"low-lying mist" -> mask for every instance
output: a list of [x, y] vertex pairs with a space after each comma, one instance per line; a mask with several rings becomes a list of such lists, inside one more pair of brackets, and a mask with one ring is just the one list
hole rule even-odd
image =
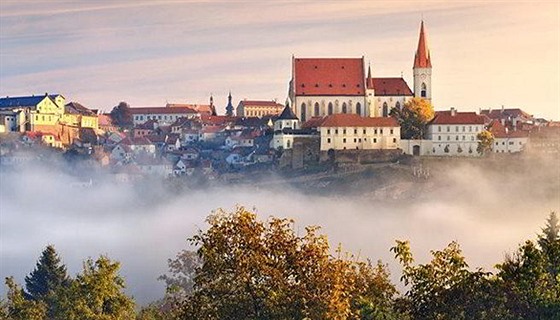
[[[429, 250], [440, 249], [454, 239], [460, 243], [471, 267], [482, 267], [492, 271], [493, 265], [503, 260], [504, 253], [514, 250], [526, 239], [534, 239], [550, 211], [560, 209], [560, 166], [552, 160], [514, 158], [508, 167], [496, 161], [474, 160], [426, 160], [424, 166], [430, 170], [430, 179], [400, 178], [396, 182], [378, 179], [375, 175], [324, 191], [311, 192], [300, 187], [281, 184], [253, 186], [246, 184], [176, 192], [162, 182], [144, 181], [134, 185], [114, 183], [110, 175], [95, 176], [91, 187], [78, 186], [81, 179], [49, 167], [33, 166], [13, 171], [7, 170], [0, 171], [0, 277], [14, 275], [19, 284], [32, 271], [41, 252], [47, 244], [54, 244], [72, 276], [80, 271], [84, 259], [104, 254], [122, 263], [121, 273], [126, 279], [128, 292], [141, 304], [160, 298], [164, 292], [164, 285], [155, 279], [167, 271], [167, 259], [188, 246], [186, 239], [207, 226], [204, 218], [215, 208], [231, 209], [238, 204], [255, 209], [264, 220], [270, 215], [294, 218], [298, 229], [308, 225], [320, 225], [333, 246], [339, 243], [347, 250], [363, 258], [380, 259], [389, 264], [394, 282], [398, 281], [400, 271], [389, 250], [395, 239], [409, 239], [418, 262], [427, 262]], [[6, 294], [3, 286], [0, 294]]]

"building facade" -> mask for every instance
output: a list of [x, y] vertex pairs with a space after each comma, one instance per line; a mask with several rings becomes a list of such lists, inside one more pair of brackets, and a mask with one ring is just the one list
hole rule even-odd
[[280, 104], [275, 101], [267, 101], [249, 100], [243, 99], [245, 100], [240, 101], [236, 109], [236, 115], [239, 117], [255, 117], [272, 116], [276, 116], [280, 114], [284, 108], [284, 105]]
[[470, 157], [479, 156], [477, 150], [478, 142], [477, 135], [484, 130], [484, 117], [473, 112], [458, 112], [453, 108], [449, 111], [437, 111], [433, 120], [428, 124], [427, 131], [427, 139], [432, 141], [432, 150], [431, 155], [440, 156], [461, 156]]

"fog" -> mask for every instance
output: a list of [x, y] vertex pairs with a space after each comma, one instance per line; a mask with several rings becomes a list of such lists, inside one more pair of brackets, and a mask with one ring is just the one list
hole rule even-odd
[[[266, 184], [242, 184], [174, 192], [160, 182], [146, 181], [133, 185], [115, 183], [110, 175], [95, 175], [92, 187], [77, 187], [78, 178], [51, 167], [33, 166], [14, 171], [0, 171], [0, 277], [14, 276], [19, 283], [32, 271], [41, 252], [47, 244], [54, 244], [72, 276], [81, 271], [83, 259], [104, 254], [121, 262], [121, 273], [126, 279], [127, 291], [141, 304], [160, 298], [164, 292], [164, 285], [156, 278], [167, 271], [167, 259], [188, 246], [186, 239], [200, 229], [208, 228], [204, 217], [217, 208], [232, 209], [238, 204], [257, 211], [262, 219], [272, 216], [295, 218], [298, 231], [307, 225], [320, 225], [333, 247], [340, 242], [345, 250], [373, 260], [381, 259], [389, 264], [394, 282], [400, 277], [399, 267], [389, 251], [395, 239], [409, 239], [417, 262], [428, 262], [430, 250], [440, 249], [455, 239], [459, 242], [471, 267], [482, 267], [489, 270], [526, 239], [534, 239], [542, 227], [549, 212], [560, 208], [560, 166], [553, 160], [512, 158], [512, 165], [505, 166], [497, 161], [430, 160], [423, 165], [430, 170], [430, 179], [418, 179], [405, 172], [393, 181], [386, 176], [375, 173], [368, 178], [347, 182], [322, 190], [312, 185]], [[0, 295], [6, 293], [3, 286]]]

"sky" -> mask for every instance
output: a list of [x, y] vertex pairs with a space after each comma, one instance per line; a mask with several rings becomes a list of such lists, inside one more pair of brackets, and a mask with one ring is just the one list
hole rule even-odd
[[548, 119], [560, 119], [560, 1], [257, 1], [181, 1], [177, 0], [79, 1], [1, 0], [0, 5], [0, 97], [61, 92], [68, 100], [79, 102], [90, 108], [108, 110], [123, 100], [134, 106], [162, 106], [166, 103], [207, 103], [212, 93], [218, 112], [223, 112], [231, 89], [234, 105], [244, 99], [285, 101], [291, 74], [291, 57], [364, 57], [370, 63], [375, 77], [403, 76], [412, 87], [412, 66], [421, 19], [425, 21], [432, 61], [433, 103], [437, 111], [455, 107], [462, 111], [477, 111], [481, 108], [519, 107], [531, 114]]

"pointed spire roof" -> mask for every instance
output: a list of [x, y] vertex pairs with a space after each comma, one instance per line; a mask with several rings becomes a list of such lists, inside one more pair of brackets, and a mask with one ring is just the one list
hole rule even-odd
[[298, 120], [297, 116], [295, 115], [289, 106], [286, 106], [278, 118], [278, 120]]
[[419, 40], [414, 62], [414, 68], [432, 68], [430, 54], [427, 43], [427, 38], [425, 32], [424, 23], [422, 19], [420, 30]]
[[371, 79], [372, 77], [371, 69], [371, 65], [372, 64], [368, 63], [368, 72], [367, 79]]

